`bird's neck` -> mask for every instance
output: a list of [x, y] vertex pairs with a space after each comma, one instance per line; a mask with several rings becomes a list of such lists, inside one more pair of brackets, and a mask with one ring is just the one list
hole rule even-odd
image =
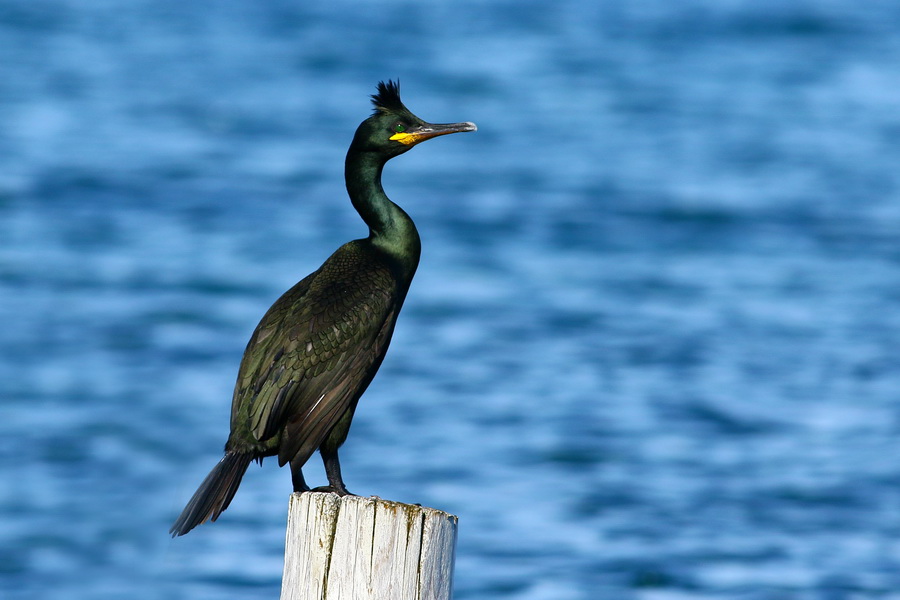
[[381, 177], [386, 158], [378, 153], [356, 151], [352, 146], [345, 162], [345, 177], [348, 192], [354, 207], [369, 228], [369, 239], [372, 244], [400, 263], [411, 277], [418, 263], [420, 252], [420, 239], [415, 225], [410, 217], [398, 206], [389, 199], [382, 188]]

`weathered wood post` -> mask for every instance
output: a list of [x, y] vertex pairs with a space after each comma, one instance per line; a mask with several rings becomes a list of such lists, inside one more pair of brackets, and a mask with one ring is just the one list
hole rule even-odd
[[339, 496], [328, 493], [308, 492], [301, 494], [295, 493], [290, 496], [281, 600], [447, 600], [451, 598], [457, 527], [457, 517], [435, 509], [383, 500], [376, 497]]

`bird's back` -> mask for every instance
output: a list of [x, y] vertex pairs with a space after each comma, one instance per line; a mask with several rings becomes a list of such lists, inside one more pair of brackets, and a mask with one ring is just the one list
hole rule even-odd
[[225, 449], [254, 452], [263, 455], [278, 454], [280, 465], [296, 458], [303, 462], [311, 455], [345, 412], [352, 407], [372, 379], [387, 349], [405, 289], [386, 258], [367, 240], [355, 240], [342, 246], [319, 268], [281, 296], [266, 313], [251, 337], [242, 360], [234, 393], [231, 422], [232, 431]]

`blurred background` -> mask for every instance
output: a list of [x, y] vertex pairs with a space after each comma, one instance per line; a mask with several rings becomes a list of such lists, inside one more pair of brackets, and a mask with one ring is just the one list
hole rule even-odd
[[[356, 493], [442, 508], [461, 517], [455, 587], [458, 600], [900, 599], [900, 353], [900, 3], [883, 0], [646, 0], [301, 2], [4, 0], [0, 6], [0, 446], [0, 595], [6, 599], [273, 599], [279, 595], [290, 474], [270, 461], [251, 470], [223, 518], [173, 542], [165, 531], [222, 452], [236, 367], [251, 331], [270, 304], [345, 241], [367, 234], [343, 191], [343, 156], [379, 79], [400, 78], [406, 105], [427, 121], [476, 121], [479, 132], [429, 142], [387, 165], [384, 188], [418, 222], [424, 255], [384, 366], [360, 406], [342, 455], [347, 486]], [[313, 486], [326, 482], [316, 456], [305, 471]]]

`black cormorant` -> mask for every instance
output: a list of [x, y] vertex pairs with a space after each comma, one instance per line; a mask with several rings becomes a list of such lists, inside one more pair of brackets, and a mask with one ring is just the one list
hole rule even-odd
[[473, 123], [429, 124], [412, 114], [401, 102], [398, 83], [390, 82], [379, 84], [377, 94], [372, 96], [375, 112], [360, 124], [350, 145], [345, 162], [346, 186], [353, 205], [369, 228], [369, 237], [345, 243], [317, 269], [281, 296], [265, 314], [250, 339], [242, 359], [233, 396], [229, 435], [224, 456], [206, 477], [170, 530], [173, 536], [183, 535], [206, 520], [215, 520], [229, 505], [251, 460], [277, 455], [280, 467], [290, 462], [294, 492], [308, 491], [301, 469], [317, 448], [321, 452], [329, 485], [317, 490], [349, 495], [342, 479], [337, 451], [347, 436], [356, 405], [382, 363], [420, 256], [420, 239], [413, 221], [401, 208], [389, 200], [380, 184], [384, 163], [422, 141], [445, 134], [477, 130]]

